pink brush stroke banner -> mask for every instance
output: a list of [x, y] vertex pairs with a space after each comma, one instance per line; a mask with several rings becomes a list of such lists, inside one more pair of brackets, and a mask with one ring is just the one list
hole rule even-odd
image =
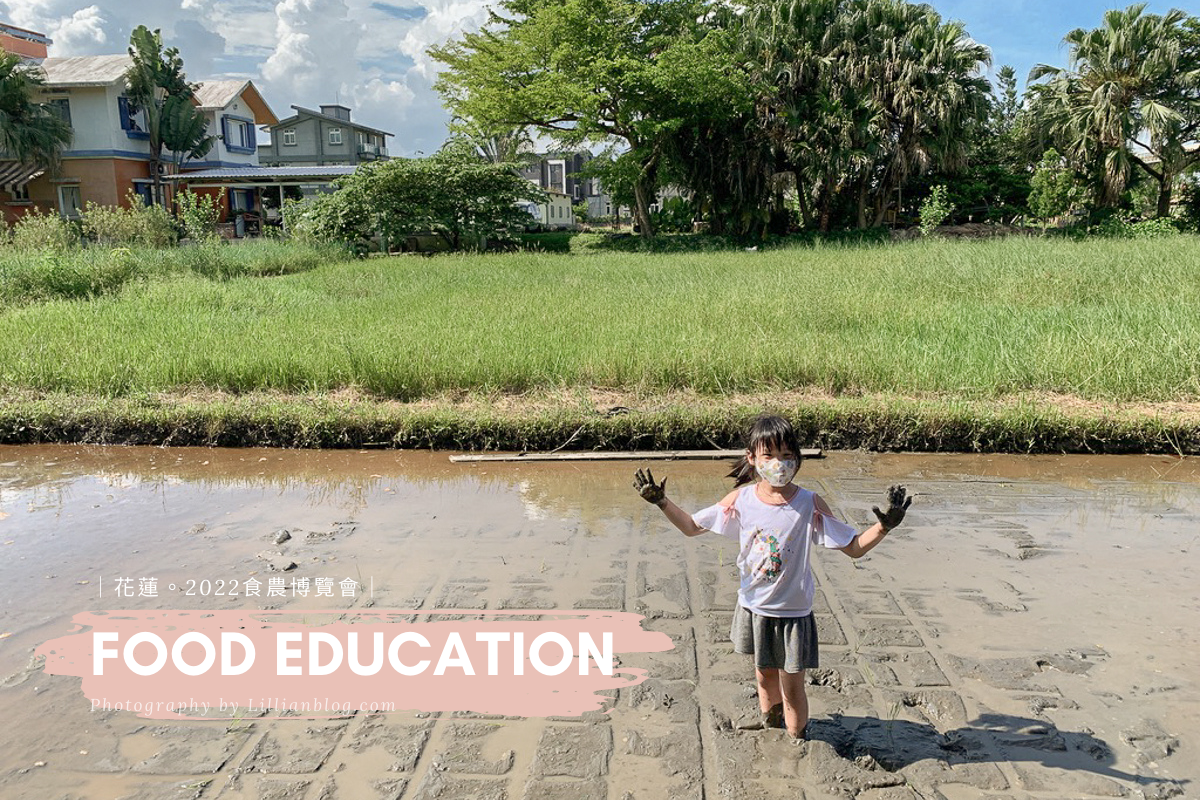
[[[648, 677], [643, 669], [619, 666], [618, 653], [661, 652], [675, 647], [668, 634], [642, 630], [640, 614], [609, 611], [439, 609], [436, 613], [413, 610], [354, 611], [351, 618], [331, 611], [104, 611], [75, 614], [76, 631], [40, 645], [35, 653], [46, 657], [45, 673], [81, 677], [83, 694], [97, 707], [130, 709], [147, 718], [192, 718], [178, 712], [181, 703], [228, 711], [232, 719], [235, 707], [307, 709], [457, 711], [518, 716], [577, 716], [612, 699], [595, 692], [637, 685]], [[408, 623], [395, 618], [428, 614], [481, 616], [485, 619]]]

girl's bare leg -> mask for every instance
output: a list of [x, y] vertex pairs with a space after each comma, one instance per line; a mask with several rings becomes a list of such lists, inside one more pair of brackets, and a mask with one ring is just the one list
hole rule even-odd
[[784, 718], [789, 735], [797, 738], [803, 734], [808, 722], [808, 705], [805, 687], [805, 672], [791, 673], [781, 670], [774, 670], [778, 675], [784, 706]]
[[760, 702], [760, 709], [763, 713], [767, 713], [775, 706], [784, 701], [780, 677], [783, 671], [778, 669], [761, 669], [756, 667], [755, 671], [756, 675], [758, 694]]

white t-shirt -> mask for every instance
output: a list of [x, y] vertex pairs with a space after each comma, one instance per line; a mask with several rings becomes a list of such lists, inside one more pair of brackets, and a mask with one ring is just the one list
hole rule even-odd
[[771, 617], [800, 617], [811, 613], [814, 593], [814, 584], [810, 562], [810, 543], [819, 543], [829, 549], [845, 548], [858, 532], [849, 525], [816, 509], [812, 492], [799, 487], [789, 502], [783, 505], [770, 505], [758, 498], [754, 483], [739, 490], [731, 507], [718, 504], [696, 513], [692, 518], [698, 526], [739, 541], [738, 565], [740, 576], [739, 600], [741, 605], [754, 613]]

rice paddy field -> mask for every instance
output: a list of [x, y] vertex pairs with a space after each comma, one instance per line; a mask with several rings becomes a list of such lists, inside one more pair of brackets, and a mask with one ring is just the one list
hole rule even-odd
[[[1124, 408], [1141, 407], [1155, 429], [1187, 430], [1200, 393], [1200, 237], [1179, 236], [1142, 241], [1015, 238], [977, 242], [920, 241], [914, 243], [691, 253], [492, 254], [378, 258], [356, 261], [299, 250], [290, 266], [285, 245], [272, 245], [271, 269], [254, 268], [249, 254], [239, 269], [152, 268], [94, 291], [56, 293], [14, 284], [20, 269], [0, 260], [0, 377], [8, 420], [34, 406], [53, 417], [52, 407], [135, 401], [148, 395], [221, 398], [226, 406], [255, 393], [301, 398], [353, 397], [357, 407], [388, 403], [446, 411], [455, 405], [521, 416], [520, 407], [596, 408], [592, 398], [634, 399], [663, 413], [704, 407], [704, 420], [718, 419], [723, 408], [797, 404], [806, 396], [858, 418], [932, 409], [986, 417], [988, 409], [1019, 407], [1027, 425], [1029, 409], [1051, 405], [1056, 414], [1108, 417]], [[87, 265], [75, 265], [75, 281], [86, 283]]]

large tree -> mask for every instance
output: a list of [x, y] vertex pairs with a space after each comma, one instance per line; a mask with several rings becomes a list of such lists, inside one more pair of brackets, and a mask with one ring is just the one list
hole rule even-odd
[[1181, 11], [1173, 10], [1164, 15], [1146, 14], [1144, 3], [1105, 12], [1100, 28], [1072, 30], [1064, 39], [1069, 48], [1069, 68], [1039, 65], [1031, 71], [1030, 80], [1049, 79], [1031, 89], [1037, 118], [1066, 155], [1094, 176], [1096, 201], [1100, 207], [1116, 206], [1135, 166], [1149, 174], [1158, 184], [1157, 216], [1169, 215], [1172, 188], [1179, 175], [1200, 160], [1200, 153], [1193, 149], [1200, 124], [1200, 25]]
[[73, 135], [71, 127], [47, 105], [37, 100], [37, 92], [43, 84], [42, 74], [36, 66], [25, 64], [19, 56], [0, 51], [0, 155], [34, 166], [53, 168], [58, 167], [62, 149], [71, 143]]
[[626, 151], [619, 164], [637, 166], [632, 181], [635, 217], [644, 236], [653, 235], [649, 210], [658, 189], [673, 134], [690, 121], [715, 108], [727, 107], [737, 94], [738, 76], [721, 32], [702, 21], [708, 9], [706, 0], [502, 0], [480, 32], [464, 34], [463, 39], [429, 50], [432, 56], [446, 65], [436, 85], [454, 115], [488, 128], [530, 127], [553, 137], [562, 148], [618, 142]]
[[128, 51], [133, 63], [126, 73], [129, 101], [129, 113], [134, 114], [144, 110], [151, 157], [151, 174], [156, 202], [163, 202], [160, 175], [164, 149], [174, 154], [173, 160], [179, 165], [188, 158], [201, 158], [210, 150], [215, 140], [207, 132], [207, 119], [194, 103], [196, 86], [187, 81], [178, 49], [174, 47], [164, 48], [160, 30], [151, 31], [144, 25], [133, 30]]
[[944, 21], [930, 6], [892, 0], [754, 0], [743, 15], [741, 48], [753, 67], [760, 87], [768, 87], [759, 114], [796, 175], [802, 212], [807, 221], [829, 230], [836, 215], [847, 216], [859, 227], [881, 224], [894, 202], [897, 189], [916, 176], [929, 171], [957, 169], [965, 165], [970, 131], [986, 123], [990, 87], [979, 71], [991, 61], [988, 49], [970, 40], [960, 23]]

